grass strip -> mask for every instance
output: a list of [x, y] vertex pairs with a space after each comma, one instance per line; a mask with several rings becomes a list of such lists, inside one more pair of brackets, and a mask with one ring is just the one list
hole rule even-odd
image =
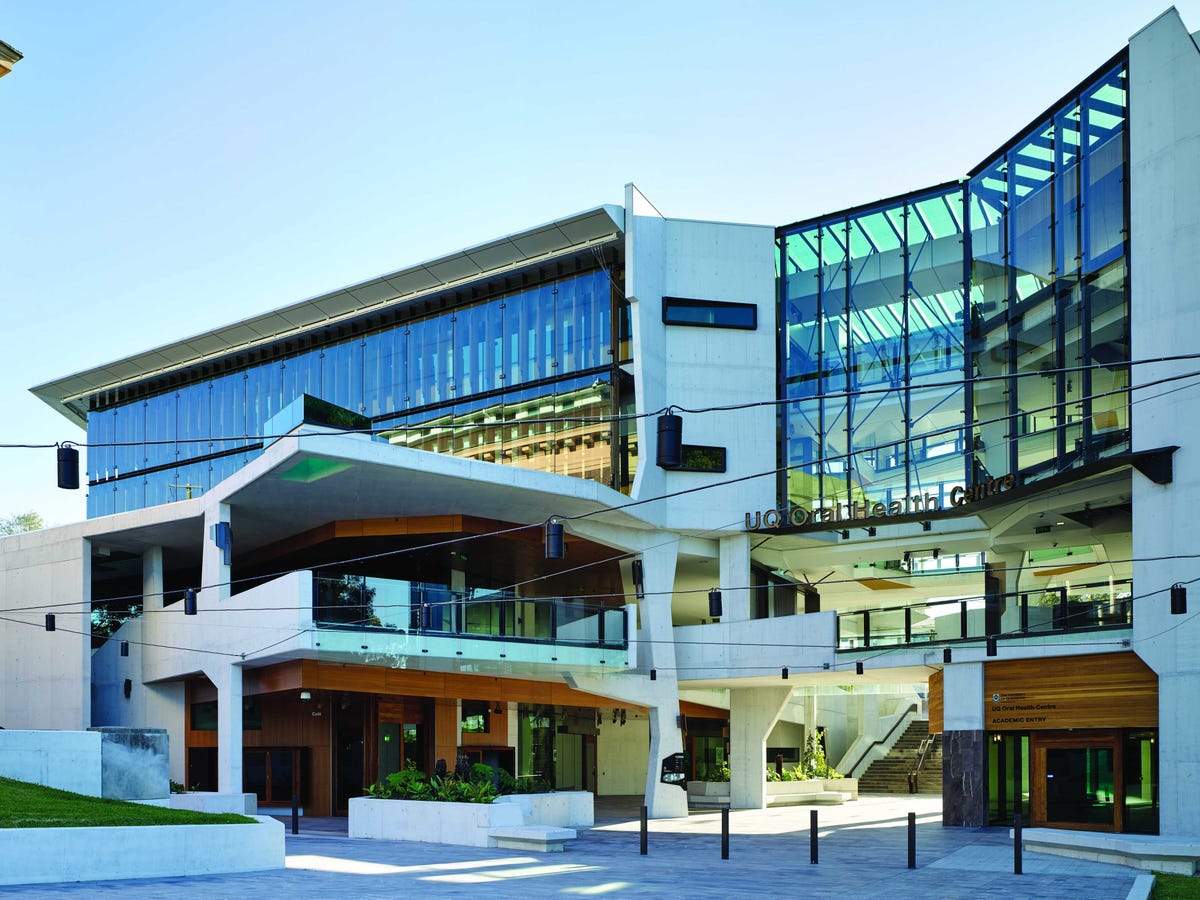
[[1155, 883], [1151, 896], [1152, 900], [1197, 900], [1200, 896], [1200, 877], [1155, 872]]
[[254, 824], [255, 820], [239, 814], [227, 813], [216, 814], [173, 809], [83, 795], [0, 777], [0, 828], [77, 827], [92, 827], [212, 824]]

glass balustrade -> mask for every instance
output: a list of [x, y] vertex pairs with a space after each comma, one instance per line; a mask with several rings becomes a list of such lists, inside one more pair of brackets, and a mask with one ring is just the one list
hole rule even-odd
[[1132, 580], [1122, 580], [997, 595], [989, 600], [982, 595], [924, 600], [901, 606], [840, 611], [837, 620], [837, 649], [841, 651], [928, 643], [984, 639], [988, 636], [1019, 637], [1110, 628], [1126, 628], [1132, 625]]
[[444, 585], [353, 575], [314, 577], [313, 620], [320, 627], [386, 630], [399, 632], [599, 647], [627, 648], [625, 608], [596, 602], [561, 598], [523, 598], [506, 591], [481, 590], [453, 591]]

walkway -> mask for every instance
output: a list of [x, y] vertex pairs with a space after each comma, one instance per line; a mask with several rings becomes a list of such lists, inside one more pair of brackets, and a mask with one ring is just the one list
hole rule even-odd
[[[1026, 853], [1023, 876], [1012, 875], [1012, 845], [1005, 829], [944, 829], [940, 823], [940, 796], [874, 796], [838, 807], [819, 808], [819, 865], [809, 864], [809, 807], [731, 812], [730, 859], [720, 860], [720, 812], [695, 813], [686, 819], [650, 821], [648, 856], [639, 856], [638, 800], [625, 798], [598, 800], [596, 827], [585, 831], [560, 854], [529, 854], [429, 844], [380, 842], [347, 839], [345, 819], [301, 819], [301, 835], [288, 835], [286, 870], [250, 874], [0, 888], [0, 897], [34, 898], [117, 895], [123, 898], [175, 898], [184, 891], [190, 899], [273, 896], [293, 898], [380, 897], [405, 893], [427, 897], [521, 898], [594, 896], [719, 898], [800, 896], [932, 900], [939, 898], [1037, 898], [1068, 896], [1097, 900], [1128, 897], [1139, 873], [1127, 868]], [[918, 814], [917, 869], [907, 870], [907, 812]]]

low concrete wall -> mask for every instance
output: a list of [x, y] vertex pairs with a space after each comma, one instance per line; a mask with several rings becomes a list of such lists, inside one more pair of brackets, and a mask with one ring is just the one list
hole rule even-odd
[[553, 793], [539, 794], [519, 794], [500, 796], [494, 804], [512, 803], [520, 807], [527, 823], [565, 827], [591, 827], [594, 823], [594, 799], [592, 793], [587, 791], [557, 791]]
[[398, 840], [439, 843], [481, 847], [491, 847], [488, 828], [526, 825], [521, 807], [515, 804], [482, 804], [384, 799], [357, 797], [349, 800], [349, 837], [382, 840]]
[[31, 783], [92, 796], [102, 796], [101, 735], [96, 732], [62, 731], [0, 730], [0, 776]]
[[0, 829], [0, 884], [11, 885], [197, 875], [278, 869], [284, 866], [284, 828], [281, 822], [265, 817], [256, 817], [258, 824], [77, 828]]
[[484, 847], [496, 847], [495, 839], [489, 835], [489, 829], [533, 825], [561, 827], [589, 827], [594, 823], [593, 794], [584, 790], [542, 794], [506, 795], [491, 804], [453, 803], [381, 799], [367, 797], [351, 798], [349, 806], [349, 837], [383, 840], [402, 840]]
[[141, 802], [161, 801], [156, 805], [165, 805], [169, 794], [168, 755], [168, 737], [164, 729], [98, 728], [85, 731], [0, 730], [0, 776], [86, 795]]
[[234, 813], [251, 816], [258, 815], [257, 795], [252, 792], [245, 793], [188, 792], [180, 794], [171, 794], [169, 804], [171, 808], [210, 813]]

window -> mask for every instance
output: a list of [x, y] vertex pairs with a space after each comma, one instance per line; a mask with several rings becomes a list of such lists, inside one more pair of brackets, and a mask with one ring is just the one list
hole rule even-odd
[[465, 733], [488, 733], [490, 729], [489, 719], [490, 715], [489, 705], [486, 701], [468, 700], [463, 700], [461, 711], [461, 731]]
[[753, 304], [669, 297], [663, 297], [662, 318], [663, 324], [753, 330], [757, 329], [757, 307]]

